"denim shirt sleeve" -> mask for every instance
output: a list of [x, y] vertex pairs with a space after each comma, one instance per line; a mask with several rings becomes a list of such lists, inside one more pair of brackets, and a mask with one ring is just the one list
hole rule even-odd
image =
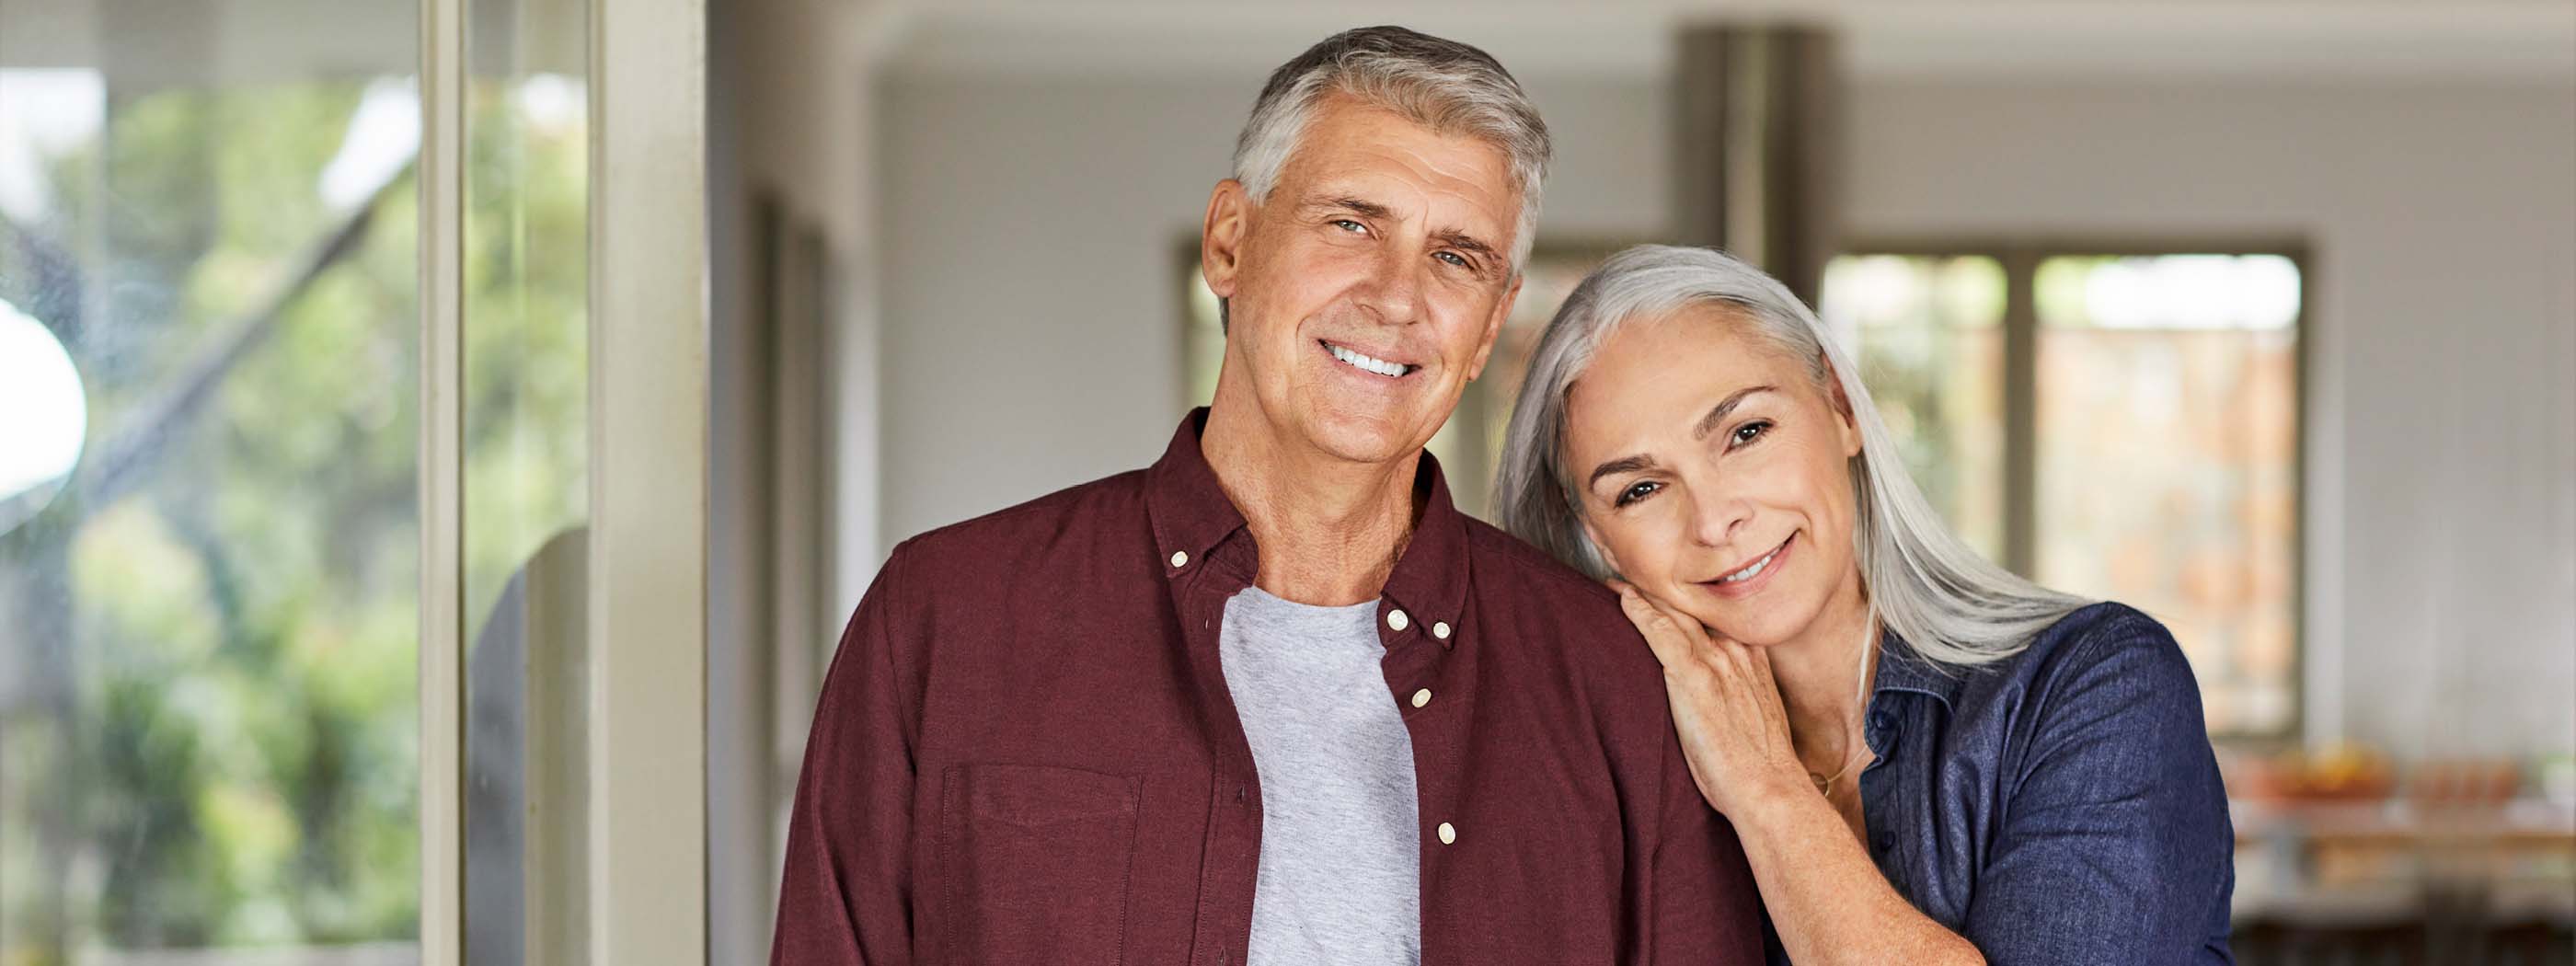
[[2022, 755], [2002, 770], [2006, 803], [1962, 930], [1990, 964], [2190, 963], [2203, 956], [2213, 913], [2232, 886], [2232, 829], [2193, 674], [2176, 642], [2158, 622], [2125, 608], [2067, 643], [2030, 685]]

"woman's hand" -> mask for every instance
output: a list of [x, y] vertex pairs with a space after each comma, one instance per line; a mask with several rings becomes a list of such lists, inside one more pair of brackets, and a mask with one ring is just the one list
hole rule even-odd
[[1647, 641], [1662, 666], [1671, 710], [1688, 765], [1701, 794], [1716, 811], [1740, 823], [1754, 806], [1774, 795], [1813, 794], [1813, 781], [1796, 756], [1784, 708], [1764, 650], [1711, 635], [1698, 620], [1656, 602], [1626, 583], [1612, 581], [1625, 613]]

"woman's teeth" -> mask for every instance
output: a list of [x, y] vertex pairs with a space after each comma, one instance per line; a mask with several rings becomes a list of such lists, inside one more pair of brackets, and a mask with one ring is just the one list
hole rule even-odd
[[1741, 570], [1719, 578], [1718, 583], [1735, 583], [1750, 579], [1762, 573], [1785, 545], [1778, 548]]
[[1382, 360], [1336, 345], [1325, 343], [1328, 350], [1337, 360], [1362, 370], [1389, 377], [1400, 377], [1412, 369], [1404, 364]]

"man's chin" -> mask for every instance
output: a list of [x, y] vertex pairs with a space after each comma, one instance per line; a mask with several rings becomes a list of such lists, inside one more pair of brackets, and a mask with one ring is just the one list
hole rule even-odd
[[1413, 430], [1407, 422], [1396, 418], [1342, 413], [1309, 412], [1300, 422], [1302, 431], [1313, 448], [1340, 459], [1356, 463], [1385, 464], [1416, 457], [1429, 438]]

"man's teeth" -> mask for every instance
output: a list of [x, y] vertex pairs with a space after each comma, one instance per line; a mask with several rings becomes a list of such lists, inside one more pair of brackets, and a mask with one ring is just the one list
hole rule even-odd
[[1408, 367], [1403, 364], [1380, 360], [1337, 345], [1327, 344], [1327, 348], [1335, 358], [1349, 365], [1377, 374], [1392, 377], [1400, 377], [1408, 371]]
[[1779, 547], [1775, 550], [1743, 569], [1719, 579], [1718, 583], [1734, 583], [1749, 579], [1762, 573], [1779, 551]]

